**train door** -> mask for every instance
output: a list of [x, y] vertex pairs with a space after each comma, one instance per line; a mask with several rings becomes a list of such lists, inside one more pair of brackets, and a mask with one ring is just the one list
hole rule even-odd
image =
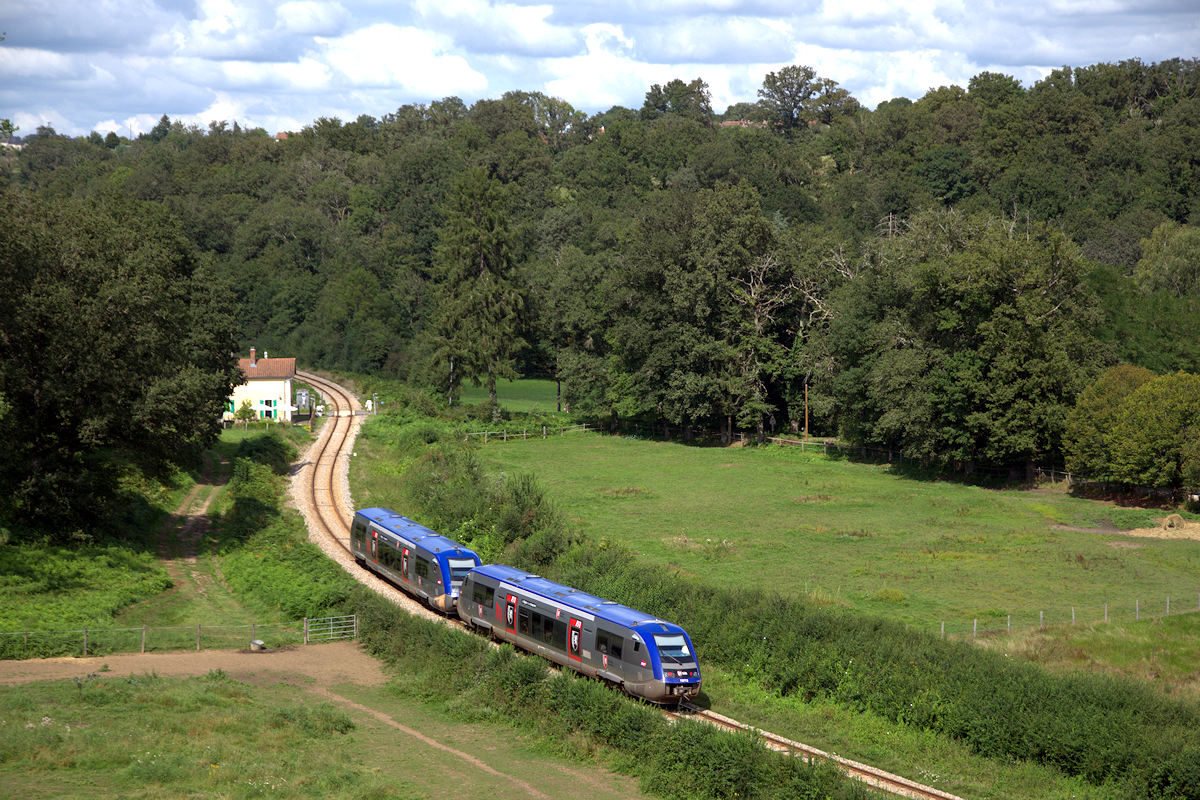
[[375, 529], [371, 531], [372, 535], [370, 545], [370, 557], [372, 562], [377, 564], [377, 551], [378, 533]]
[[581, 661], [582, 625], [582, 621], [574, 618], [570, 618], [568, 628], [568, 637], [567, 648], [569, 657], [576, 661]]
[[518, 601], [516, 595], [506, 594], [505, 617], [505, 627], [507, 631], [515, 635], [516, 631], [517, 617], [517, 605]]
[[404, 582], [409, 582], [409, 561], [410, 553], [409, 548], [403, 546], [401, 556], [401, 577]]

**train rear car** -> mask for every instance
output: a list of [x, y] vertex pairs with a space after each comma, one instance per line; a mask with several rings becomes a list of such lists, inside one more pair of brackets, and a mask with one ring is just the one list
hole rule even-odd
[[478, 555], [460, 543], [439, 534], [390, 509], [380, 508], [365, 508], [356, 512], [351, 528], [351, 551], [359, 564], [387, 578], [400, 588], [434, 608], [448, 614], [454, 612], [463, 580], [469, 571], [481, 563]]
[[680, 626], [509, 566], [492, 564], [474, 568], [465, 579], [456, 612], [463, 620], [521, 648], [543, 656], [563, 666], [621, 687], [628, 693], [664, 705], [695, 697], [701, 689], [701, 676], [691, 639]]

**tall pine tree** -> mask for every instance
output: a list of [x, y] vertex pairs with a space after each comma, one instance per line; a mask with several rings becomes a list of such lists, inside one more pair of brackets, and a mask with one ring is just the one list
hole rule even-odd
[[493, 412], [498, 412], [496, 378], [516, 378], [515, 356], [525, 343], [521, 335], [524, 298], [515, 278], [512, 235], [508, 219], [509, 202], [505, 186], [487, 174], [484, 168], [471, 168], [462, 175], [450, 193], [444, 213], [445, 223], [440, 230], [433, 265], [437, 304], [433, 323], [437, 360], [444, 368], [452, 398], [464, 378], [478, 386], [486, 383]]

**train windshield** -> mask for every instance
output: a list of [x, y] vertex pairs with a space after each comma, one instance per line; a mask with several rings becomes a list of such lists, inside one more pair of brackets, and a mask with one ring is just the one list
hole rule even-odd
[[653, 637], [660, 653], [664, 657], [677, 662], [685, 660], [690, 660], [692, 655], [686, 639], [682, 634], [661, 635], [657, 634]]
[[472, 559], [451, 558], [447, 560], [450, 572], [452, 584], [460, 584], [465, 578], [468, 572], [478, 564]]

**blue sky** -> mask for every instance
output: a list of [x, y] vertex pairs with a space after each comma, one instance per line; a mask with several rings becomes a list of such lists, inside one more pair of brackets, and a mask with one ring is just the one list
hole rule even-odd
[[43, 123], [71, 135], [113, 130], [126, 135], [148, 131], [163, 113], [189, 124], [223, 120], [274, 131], [299, 129], [320, 117], [380, 116], [404, 105], [456, 95], [469, 103], [514, 89], [546, 92], [590, 114], [618, 105], [639, 108], [651, 84], [699, 77], [709, 84], [714, 111], [737, 101], [754, 101], [765, 74], [788, 64], [804, 64], [845, 86], [867, 107], [899, 95], [915, 99], [939, 85], [963, 84], [983, 70], [1007, 73], [1030, 85], [1054, 68], [1138, 58], [1148, 62], [1200, 55], [1200, 4], [1193, 0], [1025, 0], [964, 2], [935, 0], [558, 0], [547, 2], [475, 0], [288, 0], [0, 0], [0, 117], [10, 118], [26, 135]]

